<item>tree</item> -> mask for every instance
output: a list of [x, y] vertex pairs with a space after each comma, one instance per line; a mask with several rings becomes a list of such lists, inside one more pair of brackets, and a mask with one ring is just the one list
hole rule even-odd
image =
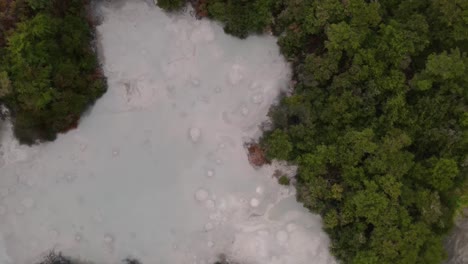
[[454, 160], [450, 159], [445, 159], [443, 158], [432, 162], [436, 164], [434, 164], [431, 170], [428, 181], [431, 186], [435, 189], [439, 191], [445, 191], [449, 189], [453, 186], [455, 177], [459, 174], [459, 170], [457, 164]]
[[280, 130], [275, 130], [270, 136], [268, 142], [268, 146], [266, 150], [266, 157], [271, 160], [272, 159], [284, 159], [282, 160], [288, 159], [289, 154], [292, 149], [292, 145], [289, 141], [287, 134]]
[[32, 15], [15, 25], [15, 30], [10, 33], [7, 39], [7, 46], [0, 48], [0, 54], [4, 54], [4, 59], [1, 66], [1, 92], [0, 99], [11, 109], [14, 114], [15, 135], [24, 143], [32, 143], [39, 139], [54, 139], [56, 134], [75, 126], [82, 112], [105, 91], [105, 81], [99, 69], [97, 59], [90, 45], [92, 34], [85, 17], [83, 2], [75, 0], [68, 0], [56, 2], [30, 0]]

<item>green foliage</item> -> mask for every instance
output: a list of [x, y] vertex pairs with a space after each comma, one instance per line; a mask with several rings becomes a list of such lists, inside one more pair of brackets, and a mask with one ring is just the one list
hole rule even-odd
[[168, 11], [174, 11], [179, 10], [185, 6], [186, 2], [185, 0], [157, 0], [157, 4], [159, 7]]
[[440, 41], [442, 45], [453, 46], [465, 40], [465, 45], [468, 38], [468, 2], [464, 0], [436, 0], [431, 2], [429, 9], [431, 13], [431, 20], [434, 24], [432, 34], [434, 39]]
[[267, 159], [271, 159], [275, 158], [284, 160], [288, 158], [289, 154], [292, 149], [292, 145], [289, 141], [288, 136], [287, 134], [280, 130], [275, 130], [268, 138], [267, 146], [266, 151], [266, 155]]
[[280, 185], [284, 185], [286, 186], [290, 185], [290, 179], [286, 176], [284, 175], [278, 178], [278, 182]]
[[[271, 12], [272, 12], [273, 5], [276, 0], [201, 0], [196, 2], [195, 8], [198, 15], [205, 16], [221, 21], [224, 25], [225, 32], [241, 38], [246, 38], [251, 33], [261, 33], [271, 24], [273, 17]], [[156, 5], [168, 11], [173, 11], [180, 10], [189, 1], [183, 0], [158, 0]]]
[[463, 216], [463, 210], [467, 208], [468, 208], [468, 180], [465, 179], [464, 183], [456, 189], [456, 195], [457, 199], [456, 200], [455, 217], [458, 217]]
[[11, 82], [8, 76], [7, 72], [3, 71], [4, 72], [0, 72], [0, 98], [5, 97], [10, 94], [12, 89], [11, 84]]
[[[30, 14], [30, 8], [26, 1], [27, 0], [0, 0], [0, 58], [3, 58], [5, 55], [2, 49], [6, 44], [6, 38], [11, 32], [14, 28], [17, 23], [22, 20]], [[2, 61], [0, 61], [0, 64], [2, 64]]]
[[105, 81], [99, 71], [96, 57], [90, 46], [92, 36], [90, 28], [85, 18], [83, 3], [78, 0], [54, 1], [44, 1], [30, 0], [31, 8], [38, 11], [29, 18], [16, 24], [15, 29], [8, 37], [6, 45], [0, 53], [5, 53], [1, 68], [5, 69], [0, 75], [0, 98], [11, 109], [15, 116], [15, 133], [22, 142], [31, 143], [38, 139], [53, 139], [57, 133], [75, 126], [81, 114], [87, 107], [91, 103], [105, 92]]
[[46, 0], [26, 0], [26, 1], [30, 7], [34, 10], [42, 10], [46, 9], [51, 8], [52, 2], [54, 1]]
[[307, 207], [323, 216], [324, 225], [332, 240], [332, 251], [344, 263], [440, 263], [445, 256], [441, 240], [451, 227], [454, 214], [461, 206], [466, 205], [466, 175], [466, 155], [468, 148], [468, 118], [466, 114], [468, 94], [467, 23], [468, 6], [465, 1], [388, 1], [340, 0], [298, 1], [283, 1], [274, 21], [275, 34], [282, 34], [278, 42], [283, 53], [294, 62], [295, 93], [269, 112], [275, 126], [275, 131], [265, 133], [263, 140], [268, 158], [284, 159], [299, 165], [297, 179], [298, 198]]
[[459, 175], [459, 170], [456, 161], [449, 159], [439, 159], [433, 166], [431, 170], [428, 182], [434, 189], [441, 191], [445, 191], [451, 188], [454, 183], [453, 181], [456, 176]]
[[241, 38], [246, 38], [250, 32], [261, 32], [270, 24], [272, 19], [271, 10], [273, 0], [207, 0], [204, 8], [205, 8], [209, 16], [210, 17], [218, 20], [224, 23], [224, 28], [225, 32]]

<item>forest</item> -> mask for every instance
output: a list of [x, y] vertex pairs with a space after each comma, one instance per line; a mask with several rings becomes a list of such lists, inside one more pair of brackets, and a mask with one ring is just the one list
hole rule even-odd
[[87, 14], [84, 1], [78, 0], [0, 0], [0, 103], [6, 106], [12, 114], [15, 135], [23, 143], [31, 144], [39, 140], [53, 140], [59, 132], [64, 132], [76, 126], [80, 116], [87, 108], [91, 104], [106, 91], [106, 82], [101, 71], [92, 45], [93, 33], [93, 21]]
[[[400, 264], [419, 263], [441, 263], [446, 256], [443, 246], [443, 239], [453, 224], [454, 215], [467, 204], [468, 126], [467, 100], [468, 94], [468, 1], [462, 0], [405, 1], [401, 0], [366, 1], [360, 0], [201, 0], [193, 2], [198, 18], [207, 17], [223, 22], [225, 32], [244, 39], [251, 34], [270, 32], [279, 37], [278, 44], [283, 54], [293, 66], [293, 93], [271, 109], [270, 114], [274, 129], [265, 133], [261, 143], [268, 159], [286, 160], [299, 166], [297, 180], [298, 200], [313, 212], [318, 213], [323, 217], [325, 231], [331, 236], [331, 251], [343, 263], [364, 264], [377, 263]], [[172, 11], [184, 6], [182, 0], [159, 2], [162, 8]]]

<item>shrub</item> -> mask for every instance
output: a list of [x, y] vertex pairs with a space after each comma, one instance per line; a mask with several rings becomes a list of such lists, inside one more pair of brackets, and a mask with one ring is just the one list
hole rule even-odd
[[186, 2], [186, 0], [157, 0], [157, 5], [161, 8], [167, 11], [174, 11], [179, 10], [185, 6]]
[[281, 176], [279, 179], [278, 177], [278, 182], [280, 185], [284, 185], [286, 186], [290, 184], [290, 179], [286, 176], [285, 175]]
[[292, 144], [290, 143], [288, 135], [281, 130], [276, 130], [266, 138], [266, 157], [270, 160], [271, 160], [275, 158], [283, 160], [287, 160], [292, 149]]

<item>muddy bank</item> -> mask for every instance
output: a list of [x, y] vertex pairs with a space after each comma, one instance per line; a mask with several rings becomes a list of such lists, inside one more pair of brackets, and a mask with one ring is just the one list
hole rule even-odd
[[446, 264], [464, 264], [468, 263], [468, 209], [465, 209], [465, 218], [458, 220], [454, 229], [448, 238], [446, 242], [446, 248], [448, 255], [448, 259]]

